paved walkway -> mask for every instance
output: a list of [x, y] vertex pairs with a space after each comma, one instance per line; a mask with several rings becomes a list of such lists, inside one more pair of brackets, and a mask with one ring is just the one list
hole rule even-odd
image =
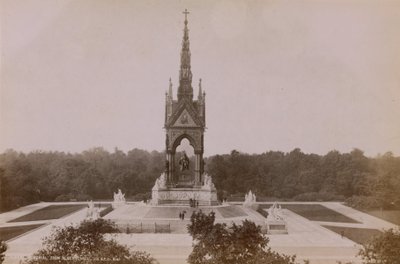
[[271, 248], [281, 253], [292, 255], [295, 254], [299, 260], [310, 259], [312, 264], [323, 263], [337, 263], [338, 260], [345, 261], [352, 261], [357, 263], [361, 260], [355, 257], [360, 247], [354, 242], [344, 237], [344, 238], [314, 222], [310, 221], [307, 219], [288, 210], [282, 209], [288, 226], [288, 235], [269, 235], [270, 243]]
[[[328, 208], [338, 212], [344, 215], [354, 219], [360, 222], [363, 228], [380, 229], [380, 230], [394, 228], [398, 227], [398, 226], [394, 224], [384, 220], [368, 214], [354, 209], [337, 202], [327, 202], [322, 204]], [[348, 227], [353, 227], [350, 225], [348, 225]], [[344, 226], [346, 225], [341, 225]]]
[[[241, 207], [238, 209], [243, 210], [244, 214], [245, 215], [233, 217], [223, 217], [218, 208], [222, 207], [227, 208], [232, 207], [231, 205], [215, 207], [203, 206], [196, 208], [192, 208], [188, 206], [179, 206], [175, 207], [171, 206], [155, 206], [151, 207], [138, 203], [140, 204], [128, 204], [116, 209], [103, 218], [111, 220], [114, 222], [123, 227], [131, 225], [136, 227], [142, 224], [145, 226], [149, 226], [157, 224], [166, 224], [170, 226], [171, 233], [177, 234], [182, 233], [187, 233], [187, 226], [190, 222], [190, 217], [193, 211], [200, 210], [207, 214], [212, 211], [215, 213], [216, 218], [215, 223], [224, 223], [228, 224], [235, 223], [240, 224], [243, 220], [248, 219], [259, 225], [263, 225], [265, 218], [255, 211], [248, 208]], [[183, 211], [186, 212], [184, 220], [179, 220], [179, 213]]]
[[[356, 224], [352, 223], [325, 222], [311, 221], [286, 209], [283, 210], [287, 220], [289, 235], [268, 235], [272, 249], [284, 254], [297, 254], [298, 260], [310, 259], [312, 264], [336, 264], [338, 260], [360, 262], [355, 256], [361, 247], [352, 241], [337, 234], [320, 225], [328, 225], [363, 228], [384, 229], [396, 227], [395, 225], [383, 220], [335, 202], [313, 202], [307, 203], [285, 202], [291, 204], [320, 204], [361, 222]], [[182, 221], [172, 218], [159, 218], [155, 215], [149, 215], [151, 208], [138, 204], [131, 203], [110, 213], [106, 218], [130, 221], [143, 221], [143, 219], [160, 222], [165, 221], [171, 221], [182, 229], [176, 234], [119, 234], [113, 237], [122, 244], [135, 247], [133, 249], [147, 251], [163, 264], [184, 264], [192, 249], [192, 238], [185, 232], [189, 217]], [[20, 208], [0, 215], [0, 226], [15, 226], [29, 224], [46, 223], [47, 225], [27, 233], [8, 242], [9, 248], [6, 255], [6, 264], [16, 264], [25, 256], [29, 256], [38, 250], [41, 246], [42, 238], [50, 234], [53, 227], [76, 224], [83, 220], [87, 214], [85, 208], [60, 219], [52, 220], [6, 223], [8, 221], [49, 205], [58, 203], [40, 203]], [[248, 217], [237, 217], [225, 219], [218, 214], [217, 221], [230, 221], [241, 222], [244, 218], [249, 218], [256, 222], [262, 223], [264, 219], [259, 213], [247, 208], [242, 208]]]
[[37, 221], [31, 221], [15, 222], [5, 223], [0, 225], [0, 227], [6, 227], [23, 226], [28, 225], [45, 224], [49, 224], [55, 220], [39, 220]]

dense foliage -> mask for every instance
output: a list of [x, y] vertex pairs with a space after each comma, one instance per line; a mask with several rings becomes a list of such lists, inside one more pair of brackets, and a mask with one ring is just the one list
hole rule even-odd
[[379, 236], [375, 237], [361, 249], [360, 254], [363, 260], [363, 264], [400, 264], [400, 230], [389, 229]]
[[242, 197], [250, 189], [259, 197], [269, 197], [307, 201], [326, 200], [341, 200], [348, 199], [350, 205], [365, 209], [377, 207], [400, 207], [400, 193], [396, 190], [400, 189], [400, 157], [395, 157], [390, 153], [374, 158], [366, 158], [361, 150], [356, 149], [349, 153], [342, 154], [337, 151], [332, 151], [323, 156], [312, 154], [306, 154], [297, 149], [287, 153], [272, 151], [261, 154], [251, 155], [234, 151], [229, 155], [217, 155], [207, 159], [208, 171], [212, 176], [220, 196], [229, 198], [230, 195], [237, 193]]
[[101, 199], [112, 199], [114, 193], [119, 188], [125, 193], [126, 197], [131, 198], [136, 195], [138, 200], [149, 198], [151, 189], [156, 179], [164, 169], [164, 154], [155, 151], [150, 153], [144, 150], [134, 149], [126, 153], [116, 149], [112, 154], [101, 148], [95, 148], [78, 154], [72, 154], [61, 152], [43, 152], [39, 151], [26, 154], [10, 150], [0, 155], [0, 175], [1, 207], [3, 211], [39, 201], [59, 201]]
[[5, 258], [5, 253], [7, 249], [8, 248], [6, 243], [4, 241], [0, 240], [0, 264], [3, 263], [3, 262]]
[[261, 234], [261, 227], [257, 226], [252, 222], [246, 220], [240, 225], [234, 224], [229, 227], [225, 224], [218, 223], [214, 223], [216, 215], [212, 212], [207, 215], [199, 211], [193, 213], [191, 217], [191, 224], [188, 225], [189, 234], [193, 237], [193, 249], [188, 258], [189, 264], [224, 264], [228, 263], [237, 264], [255, 264], [259, 263], [282, 264], [295, 264], [295, 256], [288, 256], [279, 254], [271, 250], [268, 246], [269, 239]]
[[[351, 205], [359, 208], [400, 207], [400, 165], [400, 157], [394, 157], [390, 152], [374, 158], [367, 158], [362, 151], [356, 149], [349, 153], [330, 152], [325, 155], [305, 154], [299, 148], [287, 153], [272, 151], [252, 155], [233, 151], [229, 154], [212, 156], [205, 160], [206, 168], [212, 177], [221, 198], [243, 197], [250, 189], [260, 198], [269, 197], [276, 199], [291, 199], [307, 201], [324, 200], [346, 200]], [[101, 148], [94, 148], [78, 154], [72, 154], [60, 152], [46, 152], [38, 151], [25, 154], [10, 150], [0, 154], [0, 192], [1, 210], [7, 210], [38, 201], [58, 201], [100, 199], [111, 199], [113, 194], [119, 187], [125, 193], [127, 198], [146, 199], [150, 197], [150, 192], [155, 180], [165, 168], [165, 154], [157, 151], [150, 152], [134, 149], [126, 153], [117, 149], [111, 153]]]
[[150, 264], [155, 263], [154, 259], [144, 252], [130, 250], [125, 246], [119, 244], [114, 240], [107, 240], [103, 237], [105, 233], [114, 232], [117, 230], [113, 224], [102, 219], [92, 221], [84, 221], [78, 226], [73, 226], [59, 227], [54, 230], [50, 236], [45, 238], [43, 244], [44, 247], [34, 254], [32, 258], [27, 261], [27, 264], [40, 264], [63, 263], [86, 264], [106, 263], [125, 264]]

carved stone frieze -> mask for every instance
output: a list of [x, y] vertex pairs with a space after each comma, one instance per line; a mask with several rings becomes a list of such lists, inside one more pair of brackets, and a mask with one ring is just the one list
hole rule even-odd
[[198, 201], [202, 204], [217, 204], [217, 194], [215, 189], [211, 190], [197, 189], [199, 190], [193, 189], [186, 189], [188, 190], [180, 189], [159, 189], [157, 190], [153, 189], [152, 194], [152, 204], [161, 204], [171, 202], [187, 202], [191, 199]]

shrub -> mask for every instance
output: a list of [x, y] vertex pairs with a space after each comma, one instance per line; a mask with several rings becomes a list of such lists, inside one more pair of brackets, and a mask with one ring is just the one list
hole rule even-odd
[[151, 193], [149, 192], [145, 192], [147, 193], [139, 193], [134, 195], [130, 197], [129, 198], [134, 201], [146, 201], [150, 199], [151, 199]]
[[62, 194], [56, 197], [55, 200], [56, 202], [60, 202], [77, 201], [85, 201], [92, 200], [92, 198], [90, 195], [82, 194], [75, 195], [75, 194], [70, 193], [68, 194]]
[[98, 219], [94, 221], [84, 221], [78, 227], [71, 226], [63, 227], [59, 227], [54, 230], [50, 236], [45, 238], [43, 244], [44, 248], [35, 253], [31, 259], [27, 260], [27, 264], [49, 264], [53, 263], [98, 264], [102, 263], [125, 264], [151, 264], [156, 262], [151, 256], [144, 252], [136, 251], [130, 251], [128, 247], [119, 244], [114, 240], [105, 240], [104, 233], [116, 232], [116, 228], [114, 224], [108, 221], [102, 219]]
[[92, 196], [85, 194], [78, 194], [72, 197], [74, 198], [71, 199], [75, 199], [77, 201], [88, 201], [93, 200]]
[[7, 249], [8, 248], [6, 243], [4, 241], [0, 240], [0, 264], [3, 263], [3, 262], [5, 258], [5, 253]]
[[345, 197], [342, 195], [337, 195], [333, 193], [327, 192], [309, 192], [307, 193], [303, 193], [295, 196], [295, 197], [292, 198], [297, 201], [344, 201]]
[[214, 223], [215, 219], [214, 211], [207, 215], [199, 211], [192, 214], [191, 219], [191, 223], [188, 227], [189, 234], [193, 237], [193, 249], [188, 258], [189, 264], [208, 264], [212, 263], [221, 264], [225, 263], [238, 264], [252, 264], [263, 263], [286, 264], [295, 264], [295, 256], [286, 256], [272, 251], [268, 246], [269, 239], [261, 234], [261, 226], [256, 226], [253, 222], [245, 220], [241, 225], [233, 224], [229, 227], [224, 223]]
[[379, 236], [375, 237], [368, 243], [364, 245], [359, 254], [363, 260], [363, 263], [368, 264], [377, 264], [375, 263], [384, 264], [400, 264], [400, 250], [399, 252], [400, 244], [400, 230], [389, 229]]
[[57, 196], [54, 201], [57, 202], [63, 202], [70, 201], [71, 197], [70, 194], [64, 194]]
[[381, 204], [379, 202], [378, 198], [374, 196], [353, 196], [345, 200], [345, 202], [347, 205], [357, 209], [366, 210], [376, 209], [380, 208]]
[[228, 201], [233, 202], [243, 202], [245, 197], [245, 193], [234, 193], [236, 194], [231, 194], [227, 199]]
[[114, 233], [118, 233], [119, 231], [114, 222], [100, 218], [94, 221], [90, 221], [86, 220], [81, 223], [78, 229], [80, 232], [89, 234], [100, 233], [98, 234]]

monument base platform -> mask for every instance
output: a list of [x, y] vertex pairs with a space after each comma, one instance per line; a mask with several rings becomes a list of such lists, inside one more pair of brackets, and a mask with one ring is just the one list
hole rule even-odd
[[152, 190], [152, 198], [151, 203], [154, 205], [169, 205], [173, 204], [178, 205], [190, 205], [190, 200], [195, 200], [199, 206], [203, 206], [218, 205], [216, 189], [212, 189], [198, 188], [195, 187], [191, 188], [161, 188]]

